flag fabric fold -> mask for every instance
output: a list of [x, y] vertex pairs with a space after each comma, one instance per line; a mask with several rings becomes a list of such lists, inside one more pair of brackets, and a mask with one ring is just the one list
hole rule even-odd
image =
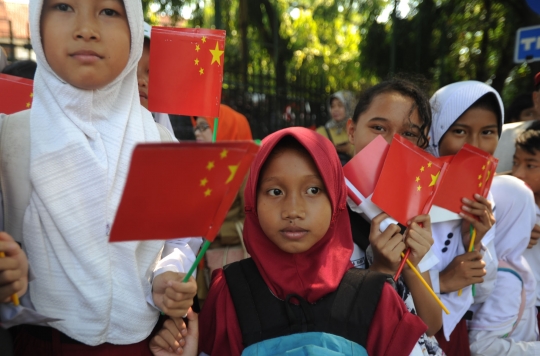
[[210, 241], [214, 240], [240, 188], [258, 149], [256, 144], [246, 141], [234, 141], [236, 142], [200, 143], [145, 144], [135, 147], [125, 188], [110, 235], [110, 241], [157, 240], [201, 236]]
[[487, 197], [494, 176], [496, 171], [498, 160], [488, 153], [466, 143], [451, 160], [445, 173], [441, 180], [441, 184], [435, 195], [433, 204], [439, 207], [450, 211], [457, 214], [462, 211], [462, 198], [467, 198], [474, 201], [474, 194], [479, 194], [484, 197]]
[[443, 161], [422, 150], [401, 136], [396, 134], [393, 139], [380, 176], [374, 191], [372, 201], [385, 212], [402, 224], [406, 227], [408, 221], [416, 216], [429, 213], [437, 189], [439, 185], [439, 177], [444, 175], [447, 164]]
[[195, 28], [179, 28], [153, 27], [150, 49], [150, 62], [148, 99], [149, 111], [190, 116], [218, 117], [221, 100], [221, 91], [223, 79], [225, 36], [225, 31]]
[[33, 97], [33, 80], [13, 76], [4, 74], [0, 74], [0, 98], [0, 113], [9, 115], [21, 111], [26, 110], [31, 108]]

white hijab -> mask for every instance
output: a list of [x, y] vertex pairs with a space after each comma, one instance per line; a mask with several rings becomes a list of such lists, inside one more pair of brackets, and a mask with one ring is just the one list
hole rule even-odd
[[163, 245], [162, 241], [108, 244], [108, 235], [124, 187], [133, 148], [139, 142], [160, 141], [158, 130], [149, 112], [140, 106], [136, 72], [143, 45], [143, 15], [140, 0], [124, 0], [131, 36], [131, 48], [128, 63], [120, 75], [105, 87], [97, 90], [84, 90], [76, 88], [64, 81], [53, 72], [45, 57], [40, 34], [40, 19], [43, 0], [31, 0], [29, 5], [31, 37], [38, 63], [34, 84], [34, 97], [30, 117], [31, 155], [30, 162], [30, 175], [33, 188], [30, 205], [26, 210], [23, 229], [24, 243], [31, 267], [36, 277], [30, 284], [30, 295], [38, 313], [64, 320], [50, 324], [73, 338], [90, 345], [105, 343], [128, 344], [143, 340], [151, 331], [159, 314], [144, 301], [151, 289], [147, 273], [156, 260]]
[[[523, 181], [511, 176], [496, 176], [493, 181], [491, 191], [497, 203], [495, 214], [497, 227], [496, 231], [495, 246], [497, 251], [498, 259], [507, 263], [521, 276], [526, 294], [526, 308], [534, 307], [536, 300], [536, 281], [533, 273], [523, 255], [527, 248], [531, 233], [536, 221], [536, 206], [533, 193]], [[495, 288], [489, 297], [474, 314], [474, 318], [469, 324], [469, 329], [498, 330], [504, 327], [511, 328], [517, 317], [520, 301], [510, 300], [507, 288]]]
[[[432, 107], [433, 119], [429, 134], [430, 138], [430, 144], [426, 150], [435, 156], [440, 157], [438, 146], [442, 138], [455, 121], [479, 99], [487, 93], [493, 93], [496, 97], [501, 109], [499, 125], [502, 125], [503, 115], [503, 104], [497, 92], [486, 84], [476, 81], [464, 81], [448, 85], [438, 90], [429, 101]], [[451, 263], [454, 258], [466, 252], [462, 242], [461, 227], [462, 220], [458, 220], [432, 224], [432, 233], [435, 241], [432, 249], [441, 262], [433, 268], [441, 272]], [[445, 336], [448, 340], [450, 335], [463, 316], [475, 301], [472, 295], [471, 286], [464, 288], [461, 296], [456, 292], [441, 295], [442, 301], [450, 311], [450, 315], [443, 314], [443, 328]], [[482, 241], [485, 247], [495, 238], [495, 227], [492, 227], [484, 237]], [[497, 257], [485, 254], [484, 258], [495, 258]], [[484, 289], [491, 290], [494, 284], [490, 284], [489, 288]], [[491, 195], [487, 198], [493, 203]]]

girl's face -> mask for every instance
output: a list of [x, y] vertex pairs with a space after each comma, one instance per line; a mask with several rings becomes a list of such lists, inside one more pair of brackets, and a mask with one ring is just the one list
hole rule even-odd
[[493, 155], [498, 143], [498, 122], [496, 114], [490, 110], [482, 108], [471, 108], [464, 113], [448, 130], [439, 142], [439, 154], [443, 156], [456, 154], [462, 147], [467, 143]]
[[196, 125], [194, 128], [194, 132], [196, 139], [197, 142], [212, 142], [212, 138], [213, 132], [209, 125], [207, 119], [202, 117], [198, 117], [196, 121]]
[[330, 110], [330, 111], [332, 119], [338, 122], [347, 119], [346, 116], [346, 111], [344, 103], [339, 100], [339, 99], [335, 98], [331, 101]]
[[44, 0], [41, 16], [41, 29], [42, 43], [47, 61], [52, 69], [61, 79], [74, 86], [81, 89], [92, 90], [102, 88], [113, 81], [121, 73], [128, 63], [131, 37], [125, 8], [122, 0]]
[[397, 133], [403, 136], [417, 146], [420, 135], [419, 128], [421, 124], [417, 110], [412, 99], [404, 96], [396, 92], [390, 92], [377, 95], [372, 101], [367, 110], [360, 115], [355, 125], [351, 118], [347, 126], [349, 141], [355, 148], [355, 153], [357, 153], [369, 144], [375, 138], [380, 134], [389, 144], [392, 140], [393, 136]]
[[143, 48], [143, 52], [141, 58], [138, 63], [137, 73], [139, 94], [141, 105], [147, 109], [148, 109], [148, 89], [149, 67], [149, 62], [150, 48], [149, 44], [145, 39], [145, 44]]
[[332, 215], [332, 207], [325, 186], [312, 158], [307, 154], [291, 149], [285, 149], [269, 158], [259, 178], [259, 185], [257, 193], [257, 211], [260, 224], [265, 235], [282, 250], [289, 253], [301, 253], [307, 251], [325, 235], [329, 228]]

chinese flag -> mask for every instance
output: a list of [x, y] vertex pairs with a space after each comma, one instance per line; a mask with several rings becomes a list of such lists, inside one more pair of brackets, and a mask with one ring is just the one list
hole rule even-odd
[[[346, 179], [348, 194], [355, 204], [359, 205], [369, 196], [373, 193], [383, 167], [384, 162], [390, 146], [383, 138], [379, 135], [364, 148], [353, 157], [343, 168], [344, 174]], [[357, 194], [357, 190], [361, 195]]]
[[446, 166], [444, 162], [424, 151], [399, 135], [396, 134], [393, 139], [380, 176], [371, 200], [386, 213], [403, 225], [407, 226], [408, 221], [418, 215], [428, 213], [431, 207], [435, 192], [438, 186], [438, 177], [443, 175]]
[[110, 242], [119, 241], [165, 239], [201, 236], [211, 241], [215, 238], [237, 194], [258, 149], [257, 145], [248, 141], [233, 141], [235, 142], [202, 143], [145, 144], [137, 146], [134, 151], [127, 181], [110, 236]]
[[453, 158], [448, 166], [447, 170], [442, 178], [440, 186], [434, 198], [434, 204], [442, 208], [458, 213], [462, 211], [462, 204], [461, 199], [465, 197], [474, 200], [474, 194], [478, 194], [487, 197], [496, 168], [498, 163], [497, 159], [486, 152], [466, 143]]
[[190, 116], [218, 117], [221, 99], [221, 92], [223, 77], [225, 37], [225, 31], [221, 30], [177, 28], [153, 27], [150, 50], [150, 63], [148, 101], [150, 111]]
[[0, 113], [11, 114], [31, 108], [33, 96], [33, 80], [13, 76], [4, 74], [0, 74]]

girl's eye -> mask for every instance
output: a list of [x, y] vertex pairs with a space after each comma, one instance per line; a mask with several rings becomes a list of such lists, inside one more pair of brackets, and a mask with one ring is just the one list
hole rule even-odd
[[273, 196], [277, 196], [282, 194], [282, 191], [279, 189], [270, 189], [268, 192], [269, 195]]
[[114, 16], [118, 14], [119, 13], [114, 10], [110, 9], [106, 9], [102, 10], [103, 11], [101, 12], [107, 16]]
[[453, 133], [460, 135], [465, 134], [465, 131], [462, 129], [455, 129], [454, 128]]
[[377, 125], [373, 126], [372, 125], [372, 129], [373, 129], [377, 131], [382, 131], [386, 130], [381, 126]]
[[311, 187], [307, 190], [307, 194], [310, 195], [314, 195], [318, 194], [321, 190], [320, 188], [316, 187]]
[[533, 169], [538, 167], [537, 166], [531, 165], [527, 165], [528, 170], [529, 169]]
[[415, 133], [407, 131], [407, 132], [402, 133], [402, 136], [407, 137], [417, 137], [417, 135]]
[[68, 11], [70, 10], [70, 6], [66, 4], [60, 3], [62, 4], [59, 4], [55, 5], [55, 8], [60, 11]]
[[494, 131], [492, 130], [487, 130], [483, 131], [483, 134], [486, 135], [490, 135], [494, 134]]

